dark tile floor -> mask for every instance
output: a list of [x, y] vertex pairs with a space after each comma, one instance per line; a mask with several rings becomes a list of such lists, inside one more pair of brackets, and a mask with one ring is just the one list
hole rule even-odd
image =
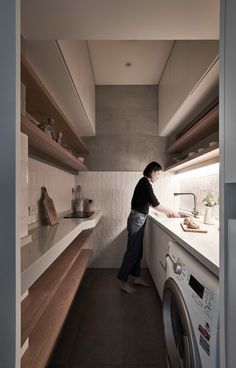
[[162, 320], [161, 302], [148, 270], [143, 270], [143, 275], [151, 284], [151, 288], [138, 287], [135, 294], [129, 295], [120, 289], [116, 278], [117, 270], [113, 269], [88, 269], [77, 293], [68, 317], [47, 368], [165, 368], [165, 351]]

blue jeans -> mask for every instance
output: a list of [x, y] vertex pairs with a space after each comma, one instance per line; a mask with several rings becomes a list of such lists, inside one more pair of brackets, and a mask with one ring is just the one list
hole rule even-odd
[[118, 275], [118, 279], [123, 281], [127, 281], [129, 275], [132, 275], [136, 277], [140, 277], [140, 271], [141, 261], [143, 253], [143, 244], [144, 228], [147, 216], [147, 215], [141, 213], [133, 210], [131, 210], [127, 222], [128, 238], [127, 247]]

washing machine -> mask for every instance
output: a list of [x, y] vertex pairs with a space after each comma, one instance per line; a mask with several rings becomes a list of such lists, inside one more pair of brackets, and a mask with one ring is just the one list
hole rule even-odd
[[178, 244], [171, 241], [169, 244], [168, 254], [166, 256], [166, 278], [163, 295], [163, 313], [164, 331], [167, 354], [167, 363], [170, 368], [217, 368], [219, 363], [219, 279], [214, 275], [189, 253]]

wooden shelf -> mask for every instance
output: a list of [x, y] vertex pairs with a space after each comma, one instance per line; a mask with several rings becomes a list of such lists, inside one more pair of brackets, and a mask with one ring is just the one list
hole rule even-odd
[[200, 153], [197, 153], [192, 156], [178, 162], [170, 166], [166, 167], [165, 171], [170, 171], [178, 173], [186, 171], [188, 171], [191, 169], [197, 169], [195, 168], [206, 166], [214, 163], [219, 162], [219, 148], [218, 144], [217, 144], [212, 147], [210, 147], [206, 149]]
[[70, 122], [61, 109], [50, 94], [44, 85], [38, 77], [28, 62], [22, 56], [21, 65], [21, 79], [23, 83], [26, 87], [26, 108], [27, 112], [33, 116], [37, 121], [41, 122], [45, 119], [49, 118], [53, 118], [55, 121], [55, 125], [57, 130], [63, 132], [63, 138], [64, 142], [68, 144], [72, 149], [80, 154], [87, 154], [88, 150], [85, 144], [79, 136], [79, 132], [75, 128]]
[[22, 346], [28, 337], [29, 339], [29, 345], [26, 351], [22, 357], [21, 364], [21, 368], [42, 368], [46, 366], [49, 357], [71, 305], [79, 285], [86, 270], [89, 259], [92, 253], [92, 249], [80, 249], [91, 233], [91, 230], [86, 230], [79, 235], [74, 241], [36, 282], [29, 290], [29, 294], [22, 302]]
[[21, 131], [28, 136], [29, 144], [29, 153], [34, 157], [38, 157], [44, 160], [69, 171], [73, 173], [77, 173], [79, 171], [84, 171], [88, 168], [78, 159], [56, 142], [49, 136], [45, 132], [40, 129], [25, 116], [21, 116]]
[[32, 286], [29, 290], [29, 295], [22, 301], [21, 310], [21, 347], [30, 335], [49, 304], [53, 298], [64, 279], [72, 267], [79, 256], [81, 248], [92, 232], [92, 230], [86, 230], [81, 233], [78, 236], [71, 244], [51, 266], [42, 275]]
[[219, 105], [217, 105], [213, 108], [196, 123], [179, 138], [168, 148], [167, 152], [171, 153], [175, 153], [182, 152], [212, 133], [218, 131], [219, 127]]
[[39, 321], [32, 333], [29, 340], [29, 346], [22, 358], [21, 363], [21, 368], [42, 368], [46, 366], [49, 357], [63, 324], [82, 278], [87, 266], [88, 261], [91, 255], [92, 251], [91, 249], [84, 249], [76, 261], [60, 288], [55, 295], [52, 301]]

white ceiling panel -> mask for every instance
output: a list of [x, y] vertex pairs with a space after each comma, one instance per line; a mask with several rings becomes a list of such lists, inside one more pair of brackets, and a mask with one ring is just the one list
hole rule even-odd
[[96, 85], [154, 85], [158, 84], [160, 77], [173, 45], [173, 41], [89, 41], [88, 43], [95, 80]]
[[32, 39], [58, 39], [103, 40], [151, 40], [196, 39], [218, 39], [219, 35], [219, 6], [220, 0], [102, 0], [22, 0], [22, 32], [25, 38]]

